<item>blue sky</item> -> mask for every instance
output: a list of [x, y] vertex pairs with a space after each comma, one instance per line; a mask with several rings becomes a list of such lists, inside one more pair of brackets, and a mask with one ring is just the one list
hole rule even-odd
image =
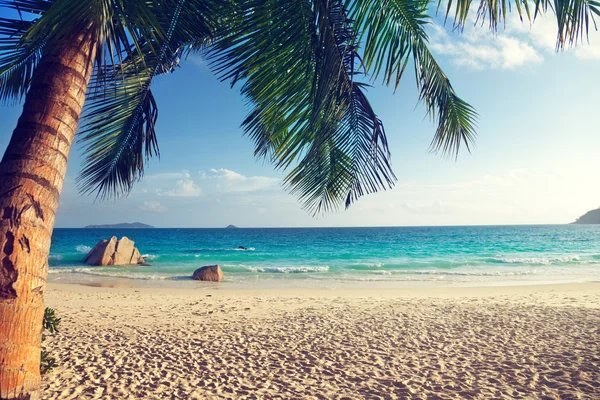
[[[555, 25], [550, 17], [537, 21], [532, 30], [515, 17], [509, 20], [506, 29], [494, 35], [485, 28], [468, 26], [461, 35], [436, 21], [429, 29], [432, 50], [450, 78], [459, 95], [475, 106], [480, 115], [478, 141], [471, 155], [464, 150], [456, 161], [428, 153], [428, 149], [435, 127], [425, 116], [425, 109], [416, 103], [417, 93], [413, 76], [407, 73], [397, 93], [376, 83], [368, 94], [373, 106], [385, 124], [398, 183], [394, 189], [365, 197], [349, 209], [314, 218], [304, 211], [296, 199], [281, 188], [283, 173], [254, 158], [252, 144], [239, 127], [246, 113], [244, 101], [235, 89], [217, 81], [201, 58], [193, 57], [174, 73], [161, 79], [153, 86], [159, 110], [158, 130], [161, 158], [151, 160], [144, 179], [137, 184], [129, 196], [118, 201], [94, 202], [94, 197], [79, 195], [74, 181], [80, 167], [80, 151], [76, 146], [72, 149], [56, 227], [77, 227], [89, 224], [141, 221], [160, 227], [218, 227], [233, 224], [240, 226], [344, 226], [568, 223], [588, 210], [600, 206], [600, 187], [597, 176], [600, 171], [600, 144], [598, 107], [600, 54], [600, 35], [594, 32], [590, 37], [591, 43], [558, 54], [554, 53]], [[19, 106], [0, 108], [0, 149], [5, 149], [20, 112]]]

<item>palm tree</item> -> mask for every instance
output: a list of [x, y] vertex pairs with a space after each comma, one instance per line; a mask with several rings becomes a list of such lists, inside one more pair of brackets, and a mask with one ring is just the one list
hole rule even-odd
[[[349, 205], [362, 195], [391, 187], [395, 183], [384, 127], [364, 94], [365, 81], [379, 79], [396, 88], [410, 60], [413, 64], [420, 94], [428, 113], [438, 122], [431, 149], [455, 156], [463, 143], [468, 147], [475, 137], [476, 111], [459, 97], [427, 47], [428, 0], [165, 0], [158, 2], [143, 0], [4, 0], [0, 4], [27, 16], [0, 19], [0, 98], [5, 101], [25, 99], [23, 111], [0, 166], [0, 398], [35, 398], [39, 384], [40, 337], [50, 241], [69, 152], [86, 99], [85, 124], [80, 134], [86, 157], [78, 180], [81, 191], [113, 199], [128, 191], [143, 175], [146, 159], [158, 153], [155, 128], [157, 108], [149, 86], [157, 75], [171, 71], [192, 51], [201, 51], [221, 79], [240, 84], [251, 110], [242, 127], [256, 144], [256, 154], [270, 160], [277, 168], [291, 169], [284, 183], [313, 214]], [[590, 3], [574, 2], [567, 7], [554, 6], [559, 21], [559, 44], [567, 41], [595, 9]], [[482, 0], [479, 12], [495, 28], [506, 14], [507, 1]], [[457, 25], [464, 24], [471, 1], [466, 0], [456, 3]], [[528, 0], [516, 0], [519, 13], [530, 17]], [[534, 12], [546, 11], [550, 4], [543, 0], [533, 0]], [[581, 14], [572, 6], [586, 4]]]
[[113, 159], [102, 173], [109, 182], [114, 173], [123, 181], [131, 181], [143, 173], [143, 157], [157, 152], [155, 132], [156, 106], [148, 85], [155, 75], [170, 71], [187, 52], [212, 36], [213, 28], [209, 17], [219, 14], [216, 1], [188, 1], [185, 14], [181, 13], [184, 0], [153, 2], [142, 0], [16, 0], [1, 2], [3, 6], [26, 17], [0, 18], [0, 97], [4, 102], [25, 97], [23, 110], [0, 165], [0, 398], [35, 398], [40, 382], [40, 343], [50, 242], [70, 148], [75, 136], [86, 96], [88, 101], [86, 139], [95, 143], [95, 153], [89, 157], [90, 164], [104, 156]]

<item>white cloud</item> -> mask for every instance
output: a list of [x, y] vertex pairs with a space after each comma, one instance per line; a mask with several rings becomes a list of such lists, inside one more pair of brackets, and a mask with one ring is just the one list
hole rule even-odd
[[184, 171], [180, 173], [173, 173], [161, 174], [160, 178], [167, 179], [178, 178], [174, 185], [170, 184], [174, 188], [166, 189], [158, 188], [156, 191], [157, 195], [161, 196], [178, 197], [198, 197], [201, 193], [201, 189], [192, 178], [188, 171]]
[[541, 15], [537, 17], [535, 22], [531, 24], [524, 18], [523, 22], [521, 22], [516, 12], [513, 12], [508, 19], [506, 28], [503, 31], [522, 38], [530, 43], [534, 47], [548, 53], [552, 53], [555, 51], [557, 38], [557, 26], [556, 21], [552, 15], [544, 16]]
[[591, 42], [588, 44], [582, 44], [577, 47], [574, 51], [576, 56], [580, 59], [588, 60], [589, 59], [597, 60], [600, 59], [600, 40], [595, 42]]
[[179, 197], [198, 197], [201, 193], [201, 189], [197, 186], [193, 180], [182, 180], [184, 179], [176, 181], [176, 188], [165, 191], [158, 189], [156, 193], [160, 196]]
[[229, 169], [221, 168], [219, 169], [210, 169], [208, 173], [200, 172], [201, 176], [203, 180], [214, 183], [216, 191], [221, 193], [234, 192], [252, 192], [273, 189], [279, 185], [281, 179], [262, 176], [245, 176]]
[[223, 178], [227, 180], [244, 180], [247, 178], [246, 177], [234, 171], [223, 168], [219, 168], [221, 169], [210, 169], [210, 173], [214, 176]]
[[[517, 18], [512, 18], [509, 25], [508, 29], [513, 32], [529, 39], [533, 46], [542, 50], [550, 54], [556, 52], [557, 34], [557, 23], [554, 14], [550, 13], [544, 16], [538, 16], [535, 21], [531, 26], [527, 23], [520, 23]], [[572, 49], [567, 48], [567, 52], [572, 51], [575, 56], [580, 59], [600, 59], [600, 34], [590, 25], [589, 37], [589, 41], [585, 38], [577, 43], [576, 47]]]
[[188, 171], [185, 170], [180, 172], [166, 172], [149, 175], [144, 177], [144, 181], [148, 181], [153, 182], [162, 181], [175, 180], [185, 178], [190, 178], [190, 175]]
[[186, 170], [179, 172], [166, 172], [150, 175], [145, 178], [136, 192], [146, 197], [153, 193], [166, 201], [166, 197], [205, 197], [209, 195], [236, 193], [262, 193], [268, 191], [278, 190], [281, 179], [264, 176], [247, 176], [227, 168], [213, 168], [206, 171], [193, 174]]
[[[509, 14], [505, 26], [500, 26], [497, 33], [491, 32], [486, 24], [475, 24], [476, 10], [471, 10], [469, 20], [466, 24], [463, 32], [454, 32], [450, 23], [444, 26], [433, 24], [429, 30], [431, 46], [435, 53], [448, 56], [454, 64], [478, 70], [487, 68], [498, 69], [513, 69], [542, 62], [545, 56], [551, 56], [556, 52], [557, 31], [557, 25], [555, 17], [551, 12], [544, 16], [538, 16], [532, 25], [525, 19], [521, 21], [516, 10]], [[572, 51], [575, 57], [582, 59], [600, 59], [600, 34], [590, 27], [589, 43], [585, 40], [579, 42], [575, 48], [566, 52]]]
[[163, 206], [160, 202], [152, 201], [144, 201], [142, 204], [138, 205], [138, 208], [144, 211], [152, 212], [157, 213], [162, 213], [167, 211], [168, 209], [164, 204]]
[[534, 47], [519, 38], [505, 34], [495, 35], [481, 27], [473, 28], [465, 28], [465, 32], [460, 35], [451, 35], [442, 27], [434, 24], [431, 38], [432, 48], [436, 53], [448, 56], [455, 64], [476, 69], [482, 69], [488, 67], [495, 69], [513, 69], [527, 64], [542, 62], [543, 58]]

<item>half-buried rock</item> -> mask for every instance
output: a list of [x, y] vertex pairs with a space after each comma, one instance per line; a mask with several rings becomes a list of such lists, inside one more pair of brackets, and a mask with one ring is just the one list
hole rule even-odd
[[119, 241], [114, 235], [110, 240], [102, 240], [88, 253], [84, 259], [84, 262], [90, 265], [97, 266], [122, 265], [144, 265], [146, 264], [138, 249], [134, 247], [134, 242], [126, 237], [122, 237]]
[[193, 280], [209, 281], [213, 281], [215, 282], [224, 280], [224, 275], [219, 265], [214, 265], [210, 266], [205, 266], [198, 269], [193, 273]]

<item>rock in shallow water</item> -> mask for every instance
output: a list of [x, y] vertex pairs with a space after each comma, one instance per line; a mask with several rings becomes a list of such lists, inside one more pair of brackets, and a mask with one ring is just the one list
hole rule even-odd
[[145, 261], [138, 249], [134, 247], [135, 242], [123, 236], [119, 241], [114, 235], [110, 240], [102, 240], [87, 254], [83, 261], [87, 264], [95, 266], [124, 265], [145, 265]]
[[193, 280], [210, 281], [220, 281], [224, 280], [224, 275], [219, 265], [213, 265], [211, 266], [205, 266], [198, 269], [193, 273]]

